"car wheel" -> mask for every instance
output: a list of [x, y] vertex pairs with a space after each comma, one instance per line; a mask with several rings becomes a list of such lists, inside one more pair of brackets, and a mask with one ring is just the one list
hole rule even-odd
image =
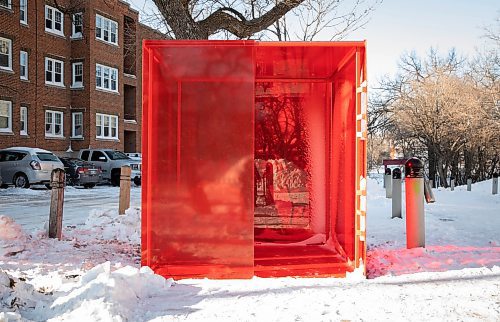
[[24, 173], [20, 173], [15, 176], [13, 182], [14, 180], [14, 186], [18, 188], [29, 188], [30, 185], [27, 177]]
[[84, 187], [86, 189], [90, 189], [95, 187], [95, 184], [85, 184]]
[[133, 181], [135, 185], [140, 186], [141, 184], [141, 178], [136, 176], [137, 177], [134, 177]]
[[120, 184], [120, 169], [116, 169], [112, 171], [111, 176], [111, 182], [112, 186], [119, 186]]

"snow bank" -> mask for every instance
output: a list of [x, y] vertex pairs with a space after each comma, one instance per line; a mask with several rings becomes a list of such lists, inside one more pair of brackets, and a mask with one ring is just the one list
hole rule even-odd
[[173, 281], [154, 274], [150, 268], [146, 267], [139, 269], [127, 265], [112, 272], [110, 262], [106, 262], [95, 267], [82, 276], [79, 282], [75, 283], [73, 288], [63, 294], [59, 294], [51, 305], [43, 308], [39, 306], [38, 311], [45, 319], [53, 319], [50, 321], [78, 320], [84, 317], [89, 321], [131, 321], [136, 319], [140, 312], [136, 312], [139, 303], [165, 292], [169, 289]]
[[20, 225], [16, 223], [13, 219], [7, 216], [2, 215], [0, 218], [0, 256], [11, 256], [23, 251], [25, 248], [26, 236], [22, 229]]
[[140, 209], [133, 209], [131, 208], [126, 210], [125, 215], [119, 215], [116, 210], [107, 210], [95, 209], [91, 211], [85, 223], [85, 229], [92, 231], [89, 235], [90, 238], [97, 238], [107, 240], [116, 240], [136, 244], [140, 244], [141, 238], [141, 214]]

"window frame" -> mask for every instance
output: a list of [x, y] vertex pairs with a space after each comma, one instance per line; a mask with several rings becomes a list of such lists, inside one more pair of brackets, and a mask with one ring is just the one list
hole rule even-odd
[[[115, 93], [119, 93], [118, 88], [118, 69], [108, 66], [96, 63], [96, 89]], [[116, 88], [115, 90], [111, 89], [114, 82]], [[107, 80], [108, 87], [104, 86]], [[114, 75], [115, 79], [112, 79]], [[97, 80], [100, 79], [100, 81]]]
[[[81, 12], [77, 12], [72, 15], [72, 33], [71, 38], [74, 39], [79, 39], [83, 38], [83, 13]], [[75, 17], [78, 16], [80, 16], [81, 17], [80, 22], [82, 24], [78, 25], [81, 26], [81, 31], [79, 32], [75, 32], [76, 26], [76, 21]]]
[[12, 2], [11, 0], [7, 0], [7, 6], [1, 5], [0, 3], [0, 7], [2, 7], [8, 9], [12, 9]]
[[[113, 45], [118, 46], [118, 22], [98, 14], [96, 14], [95, 25], [96, 32], [95, 33], [95, 37], [100, 40], [109, 44]], [[115, 42], [112, 41], [112, 36], [113, 24], [114, 26], [114, 30]], [[107, 32], [107, 36], [108, 40], [105, 40], [105, 31]], [[100, 23], [97, 22], [100, 21]]]
[[[20, 23], [27, 25], [28, 23], [28, 0], [19, 0], [20, 16]], [[11, 1], [9, 0], [8, 0], [9, 2]]]
[[[83, 112], [72, 112], [72, 121], [71, 138], [83, 138], [84, 132]], [[81, 129], [81, 134], [77, 135], [75, 134], [76, 126], [75, 128], [76, 122], [76, 116], [79, 115], [80, 115], [81, 125], [80, 123]]]
[[[64, 38], [64, 14], [56, 8], [52, 7], [48, 5], [45, 5], [45, 18], [44, 23], [45, 31], [56, 35], [63, 36]], [[56, 26], [56, 13], [59, 13], [61, 18], [60, 25], [61, 26], [61, 30], [56, 29], [55, 24]], [[51, 21], [51, 26], [49, 29], [47, 26], [47, 20]], [[48, 17], [48, 13], [51, 12], [51, 15], [50, 20]]]
[[[24, 80], [28, 80], [28, 68], [29, 64], [28, 59], [29, 57], [28, 52], [21, 50], [19, 59], [20, 67], [19, 74], [20, 72], [20, 79]], [[22, 62], [23, 56], [25, 56], [25, 64], [24, 66]], [[23, 66], [25, 68], [25, 72], [23, 75]]]
[[[44, 127], [45, 137], [63, 138], [64, 136], [64, 113], [60, 111], [49, 110], [45, 110], [45, 122], [44, 120], [45, 129]], [[60, 130], [61, 134], [56, 134], [55, 130], [56, 122], [56, 115], [60, 115], [61, 122], [60, 125]], [[50, 133], [47, 132], [47, 114], [51, 114], [51, 129], [52, 129]]]
[[0, 103], [7, 103], [8, 113], [7, 118], [8, 116], [8, 127], [6, 128], [0, 128], [0, 133], [12, 133], [12, 101], [4, 100], [0, 100]]
[[8, 66], [4, 67], [5, 66], [0, 66], [0, 70], [13, 71], [12, 66], [13, 55], [12, 48], [12, 39], [7, 38], [3, 37], [0, 37], [0, 41], [6, 41], [8, 44], [7, 49], [8, 47], [8, 55], [7, 53], [8, 59]]
[[[28, 136], [28, 110], [27, 106], [20, 105], [20, 135]], [[24, 125], [23, 127], [23, 123], [24, 121]]]
[[[96, 138], [98, 139], [119, 140], [119, 130], [118, 117], [117, 115], [113, 115], [100, 113], [96, 113]], [[115, 136], [112, 136], [113, 129], [112, 124], [116, 125], [115, 130]], [[106, 126], [108, 129], [108, 136], [104, 135]], [[100, 128], [100, 136], [99, 133], [98, 128]], [[107, 120], [107, 126], [106, 123], [106, 118]]]
[[[83, 62], [76, 62], [72, 63], [72, 81], [71, 88], [82, 88], [84, 87], [83, 80]], [[75, 78], [76, 76], [76, 68], [77, 66], [81, 66], [81, 78], [82, 78], [81, 82], [76, 82]]]
[[[44, 72], [45, 84], [60, 87], [65, 87], [64, 82], [64, 61], [63, 61], [48, 57], [45, 57], [45, 68]], [[57, 82], [55, 81], [56, 71], [56, 63], [60, 63], [61, 65], [61, 82]], [[47, 80], [47, 75], [49, 62], [53, 63], [52, 64], [52, 70], [50, 71], [52, 80], [50, 81]]]

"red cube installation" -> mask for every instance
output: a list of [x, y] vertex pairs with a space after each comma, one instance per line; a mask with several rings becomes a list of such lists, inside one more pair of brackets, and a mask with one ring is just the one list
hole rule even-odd
[[145, 41], [143, 47], [143, 120], [142, 265], [148, 265], [159, 274], [176, 279], [198, 277], [221, 278], [239, 278], [283, 276], [342, 276], [365, 263], [366, 181], [366, 59], [364, 42], [307, 42], [205, 41]]

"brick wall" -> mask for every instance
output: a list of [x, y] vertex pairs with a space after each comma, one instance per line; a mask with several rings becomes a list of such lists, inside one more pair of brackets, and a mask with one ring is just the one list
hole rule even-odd
[[[138, 13], [130, 8], [128, 4], [120, 0], [105, 1], [95, 0], [57, 0], [58, 8], [64, 12], [64, 36], [56, 35], [45, 30], [45, 5], [56, 6], [51, 0], [43, 1], [29, 1], [27, 26], [19, 22], [19, 0], [12, 0], [12, 9], [0, 9], [0, 37], [4, 37], [12, 40], [12, 72], [0, 71], [0, 100], [12, 100], [12, 133], [0, 133], [0, 148], [12, 146], [29, 146], [47, 149], [63, 155], [70, 146], [75, 151], [84, 148], [114, 148], [123, 151], [125, 144], [124, 130], [135, 136], [135, 150], [140, 151], [141, 133], [141, 60], [142, 38], [163, 38], [162, 34], [156, 32], [138, 23]], [[118, 94], [96, 89], [96, 63], [118, 69]], [[118, 116], [118, 139], [96, 139], [96, 113], [110, 114]], [[96, 13], [117, 22], [118, 26], [118, 45], [110, 44], [96, 38]], [[64, 62], [64, 87], [45, 85], [45, 57], [56, 59]], [[64, 120], [63, 137], [52, 138], [45, 135], [45, 114], [47, 110], [62, 112]], [[138, 42], [135, 47], [136, 75], [124, 75], [124, 61], [130, 66], [130, 57], [124, 59], [124, 54], [130, 46], [125, 47], [125, 21], [127, 21], [127, 29], [135, 29], [135, 34], [127, 35]], [[125, 84], [135, 87], [136, 109], [135, 120], [125, 120], [124, 102], [125, 98]], [[83, 138], [71, 139], [72, 112], [83, 112]], [[27, 50], [29, 57], [29, 76], [28, 81], [19, 80], [19, 50]], [[74, 62], [83, 62], [83, 88], [71, 88], [72, 78], [72, 66]], [[72, 13], [81, 12], [83, 16], [83, 37], [79, 39], [72, 39]], [[20, 105], [28, 107], [28, 135], [20, 135]]]

